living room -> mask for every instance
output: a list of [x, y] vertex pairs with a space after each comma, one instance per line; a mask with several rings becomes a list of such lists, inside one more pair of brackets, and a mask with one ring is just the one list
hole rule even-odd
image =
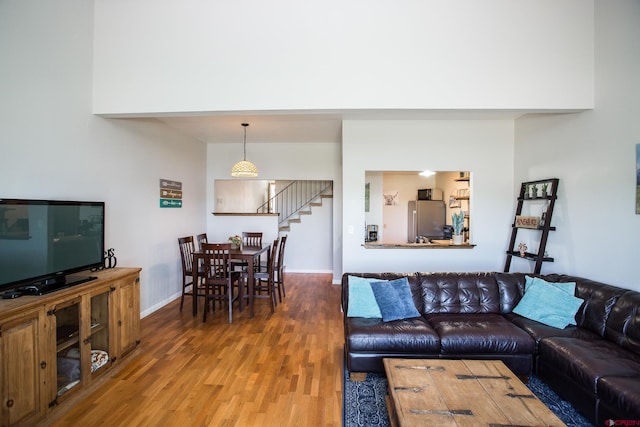
[[[587, 79], [573, 86], [574, 92], [585, 88], [585, 96], [552, 97], [556, 101], [534, 105], [541, 111], [555, 107], [580, 107], [587, 111], [563, 114], [531, 114], [513, 119], [503, 117], [500, 104], [487, 102], [493, 97], [480, 98], [491, 108], [473, 116], [464, 113], [475, 105], [462, 98], [449, 115], [438, 110], [430, 120], [404, 120], [413, 116], [396, 112], [394, 120], [345, 119], [342, 124], [342, 141], [311, 144], [251, 144], [249, 153], [259, 160], [262, 178], [334, 179], [332, 265], [317, 265], [317, 271], [333, 270], [336, 284], [342, 272], [390, 267], [380, 259], [392, 259], [394, 270], [501, 270], [516, 196], [521, 180], [560, 177], [560, 202], [554, 218], [557, 228], [547, 248], [557, 261], [544, 266], [548, 271], [579, 274], [637, 290], [638, 267], [631, 259], [639, 224], [634, 208], [635, 182], [634, 147], [638, 142], [635, 70], [638, 60], [633, 26], [608, 31], [610, 22], [634, 18], [634, 2], [623, 3], [613, 10], [603, 2], [562, 2], [562, 6], [581, 12], [563, 32], [584, 39], [575, 46], [566, 41], [554, 55], [572, 47], [584, 50], [571, 66], [587, 61], [587, 69], [565, 70], [564, 82]], [[66, 3], [50, 13], [28, 9], [28, 2], [3, 2], [3, 55], [12, 66], [3, 69], [3, 157], [11, 160], [0, 172], [5, 183], [3, 197], [79, 199], [103, 199], [107, 204], [107, 244], [115, 249], [120, 265], [142, 266], [142, 312], [147, 315], [177, 295], [180, 271], [175, 237], [205, 229], [216, 238], [228, 236], [227, 230], [216, 230], [213, 207], [212, 183], [215, 178], [228, 178], [228, 169], [239, 154], [238, 141], [205, 145], [151, 118], [104, 119], [91, 113], [109, 109], [101, 105], [90, 107], [96, 68], [114, 70], [93, 56], [99, 45], [95, 38], [111, 37], [103, 22], [113, 18], [103, 4]], [[364, 250], [362, 246], [364, 170], [420, 170], [426, 166], [438, 170], [470, 170], [474, 175], [474, 250], [461, 253], [441, 252], [415, 253]], [[183, 209], [157, 209], [158, 178], [182, 180], [185, 189]], [[511, 108], [532, 108], [534, 101], [508, 103], [508, 97], [498, 85], [489, 91]], [[613, 250], [601, 251], [620, 230], [629, 237], [616, 244]], [[119, 76], [122, 86], [115, 92], [141, 92], [127, 86], [138, 81]], [[521, 80], [548, 94], [549, 90], [529, 75]], [[522, 49], [550, 60], [535, 44]], [[139, 106], [140, 111], [155, 109], [150, 106]], [[296, 270], [295, 263], [289, 263], [290, 272]], [[357, 232], [348, 234], [351, 225]]]
[[[640, 221], [634, 211], [635, 180], [634, 153], [637, 136], [636, 67], [635, 28], [614, 24], [615, 30], [607, 31], [612, 22], [635, 17], [634, 2], [623, 3], [613, 10], [604, 2], [562, 2], [564, 6], [580, 10], [582, 23], [572, 23], [572, 36], [585, 38], [579, 46], [589, 66], [575, 75], [588, 81], [577, 86], [587, 89], [582, 112], [563, 114], [532, 114], [514, 119], [495, 118], [495, 108], [479, 111], [490, 119], [470, 121], [464, 113], [438, 114], [431, 120], [404, 120], [406, 115], [397, 114], [400, 120], [343, 120], [342, 141], [312, 144], [253, 144], [251, 155], [260, 159], [261, 175], [269, 178], [334, 179], [332, 265], [317, 266], [317, 271], [333, 270], [336, 284], [342, 272], [389, 267], [381, 259], [393, 259], [393, 268], [415, 270], [501, 270], [518, 186], [523, 180], [554, 177], [561, 178], [559, 207], [554, 218], [558, 229], [548, 246], [557, 262], [546, 265], [547, 271], [579, 274], [637, 290], [638, 266], [631, 260]], [[142, 266], [142, 312], [148, 314], [177, 295], [180, 271], [175, 237], [205, 229], [218, 239], [229, 232], [216, 230], [211, 213], [213, 204], [212, 180], [227, 177], [228, 168], [238, 157], [238, 142], [205, 145], [150, 118], [105, 119], [91, 114], [93, 67], [100, 67], [101, 58], [93, 58], [95, 36], [109, 37], [110, 32], [100, 24], [103, 4], [65, 3], [50, 13], [28, 9], [28, 2], [3, 2], [3, 55], [12, 66], [3, 69], [3, 157], [12, 160], [3, 167], [4, 197], [80, 199], [99, 199], [107, 202], [107, 243], [116, 250], [120, 265]], [[474, 251], [429, 253], [428, 259], [419, 251], [411, 254], [368, 251], [362, 248], [364, 170], [419, 170], [426, 165], [437, 170], [470, 170], [474, 175]], [[158, 178], [171, 178], [184, 182], [184, 208], [164, 211], [156, 207]], [[602, 251], [620, 231], [627, 237], [610, 250]], [[121, 80], [125, 91], [132, 91], [128, 78]], [[463, 98], [455, 107], [473, 108]], [[525, 107], [524, 103], [513, 101], [510, 106]], [[497, 87], [492, 89], [497, 96], [503, 92]], [[394, 156], [389, 156], [389, 143], [393, 148]], [[351, 225], [357, 232], [346, 233]]]
[[[522, 181], [555, 177], [560, 179], [559, 199], [554, 217], [556, 229], [547, 248], [556, 261], [544, 265], [544, 272], [573, 274], [640, 291], [640, 267], [635, 260], [635, 245], [640, 232], [640, 216], [636, 215], [635, 147], [640, 141], [640, 92], [639, 6], [637, 1], [585, 1], [525, 2], [522, 8], [539, 4], [538, 17], [522, 18], [517, 6], [498, 1], [463, 3], [472, 11], [448, 30], [430, 20], [429, 25], [453, 37], [431, 47], [439, 59], [455, 53], [459, 72], [433, 80], [434, 74], [397, 77], [395, 61], [412, 55], [385, 57], [378, 65], [385, 69], [355, 85], [363, 66], [356, 66], [351, 80], [344, 78], [342, 61], [372, 65], [372, 42], [340, 31], [340, 24], [365, 12], [337, 2], [333, 5], [335, 26], [325, 30], [335, 46], [346, 36], [342, 50], [318, 54], [331, 66], [317, 66], [325, 80], [294, 61], [287, 62], [289, 73], [305, 76], [298, 80], [264, 71], [264, 60], [290, 39], [268, 39], [259, 22], [265, 12], [257, 2], [253, 11], [232, 9], [215, 23], [231, 35], [224, 39], [231, 48], [259, 43], [215, 76], [197, 70], [184, 44], [170, 41], [178, 33], [196, 37], [187, 27], [152, 25], [180, 10], [185, 21], [198, 14], [183, 2], [163, 2], [149, 11], [147, 2], [111, 2], [7, 0], [0, 2], [0, 50], [5, 64], [0, 73], [3, 197], [106, 201], [107, 246], [115, 248], [119, 266], [141, 267], [141, 307], [145, 317], [179, 296], [181, 275], [176, 237], [207, 231], [213, 240], [237, 233], [218, 229], [213, 215], [213, 180], [229, 177], [229, 168], [239, 159], [240, 123], [237, 140], [208, 145], [160, 122], [153, 115], [204, 111], [241, 112], [296, 110], [344, 111], [341, 139], [311, 143], [256, 143], [249, 146], [263, 177], [279, 179], [332, 179], [335, 190], [332, 210], [331, 257], [320, 264], [296, 268], [295, 257], [288, 260], [288, 271], [332, 271], [335, 284], [346, 271], [500, 271], [503, 267], [516, 196]], [[427, 166], [436, 170], [467, 170], [473, 173], [474, 250], [429, 251], [369, 250], [363, 248], [365, 170], [420, 170]], [[215, 93], [216, 106], [182, 95], [157, 58], [176, 56], [185, 68], [173, 78], [193, 86], [206, 86], [209, 78], [234, 83], [233, 89]], [[183, 208], [158, 209], [158, 180], [165, 177], [184, 183]], [[475, 39], [467, 32], [454, 36], [463, 24], [489, 32], [499, 15], [514, 33]], [[235, 91], [252, 72], [266, 74], [262, 83], [276, 90], [287, 87], [290, 98], [271, 96], [252, 85], [243, 91]], [[380, 32], [389, 38], [386, 53], [398, 45], [391, 34], [403, 27], [397, 22]], [[546, 16], [553, 22], [531, 29], [516, 26]], [[385, 110], [385, 115], [362, 116], [362, 110]], [[136, 45], [117, 54], [109, 49], [128, 44]], [[525, 272], [530, 266], [523, 262], [513, 267]], [[278, 9], [284, 22], [289, 12]], [[111, 60], [121, 54], [126, 63]], [[476, 58], [478, 51], [491, 59]]]

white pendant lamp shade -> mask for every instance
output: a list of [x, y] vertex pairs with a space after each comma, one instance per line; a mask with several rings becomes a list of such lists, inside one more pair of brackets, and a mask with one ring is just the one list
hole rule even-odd
[[254, 177], [258, 176], [258, 171], [255, 165], [249, 161], [243, 160], [234, 165], [232, 169], [231, 175], [235, 177]]
[[232, 167], [231, 174], [234, 177], [258, 177], [258, 170], [256, 166], [251, 162], [246, 160], [246, 128], [250, 125], [247, 123], [241, 123], [244, 128], [244, 155], [243, 160], [238, 162]]

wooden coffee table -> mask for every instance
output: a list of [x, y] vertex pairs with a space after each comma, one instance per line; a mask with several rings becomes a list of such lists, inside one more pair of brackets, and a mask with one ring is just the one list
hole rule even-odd
[[496, 426], [566, 426], [563, 422], [538, 399], [506, 366], [502, 361], [492, 360], [395, 359], [386, 358], [383, 360], [389, 387], [389, 397], [387, 403], [392, 426]]

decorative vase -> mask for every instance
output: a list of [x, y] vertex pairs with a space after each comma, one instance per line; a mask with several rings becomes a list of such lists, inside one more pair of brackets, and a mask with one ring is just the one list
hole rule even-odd
[[456, 245], [462, 245], [463, 243], [463, 235], [461, 234], [457, 235], [455, 234], [452, 236], [453, 240], [453, 244]]
[[525, 257], [526, 256], [526, 252], [528, 248], [526, 244], [523, 242], [521, 242], [518, 247], [519, 252], [521, 257]]
[[239, 245], [232, 243], [231, 244], [231, 249], [234, 249], [235, 250], [240, 248], [240, 245]]

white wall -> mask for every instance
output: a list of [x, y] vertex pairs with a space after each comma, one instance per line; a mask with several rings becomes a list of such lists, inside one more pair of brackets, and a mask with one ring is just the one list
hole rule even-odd
[[454, 0], [395, 0], [325, 0], [320, 2], [240, 0], [230, 2], [193, 0], [149, 0], [103, 1], [96, 1], [96, 47], [94, 112], [109, 114], [161, 112], [368, 109], [581, 109], [593, 107], [593, 0]]
[[[341, 185], [341, 173], [340, 144], [330, 143], [278, 144], [262, 143], [251, 144], [250, 139], [247, 143], [247, 159], [252, 161], [259, 170], [258, 180], [332, 180], [334, 184], [334, 199], [325, 200], [322, 207], [314, 207], [312, 215], [302, 217], [302, 224], [292, 224], [292, 230], [288, 234], [285, 258], [288, 272], [330, 272], [336, 269], [340, 272], [341, 258], [339, 237], [341, 212], [339, 200], [342, 196]], [[216, 179], [229, 179], [232, 166], [242, 158], [242, 145], [238, 143], [216, 143], [207, 145], [207, 231], [210, 238], [226, 240], [230, 235], [246, 231], [261, 231], [272, 240], [277, 234], [277, 217], [258, 218], [249, 216], [228, 217], [213, 215], [215, 203], [214, 184]], [[261, 129], [252, 127], [252, 132], [259, 133]], [[247, 229], [250, 225], [254, 230]]]
[[[0, 56], [3, 60], [0, 69], [0, 179], [2, 186], [0, 197], [85, 200], [106, 201], [106, 246], [114, 248], [119, 266], [141, 267], [141, 306], [145, 314], [162, 305], [179, 293], [181, 280], [177, 237], [205, 229], [205, 146], [176, 133], [154, 120], [107, 120], [91, 114], [93, 3], [82, 0], [47, 2], [31, 0], [0, 1]], [[160, 177], [183, 181], [184, 199], [183, 209], [159, 209], [159, 181]]]
[[598, 0], [596, 4], [595, 34], [596, 38], [596, 108], [590, 112], [549, 117], [528, 117], [516, 121], [516, 182], [553, 177], [560, 178], [558, 204], [551, 223], [558, 229], [549, 236], [548, 253], [555, 258], [555, 263], [545, 263], [543, 271], [567, 273], [582, 276], [631, 289], [640, 290], [640, 267], [637, 248], [640, 235], [640, 215], [635, 214], [635, 145], [640, 143], [640, 73], [640, 24], [640, 1], [626, 0], [613, 2]]
[[[343, 123], [343, 189], [345, 196], [343, 200], [343, 272], [386, 271], [502, 271], [515, 201], [513, 194], [513, 121], [507, 120], [463, 121], [455, 120], [435, 121], [370, 121], [348, 120]], [[364, 216], [363, 202], [365, 170], [417, 171], [415, 170], [460, 170], [471, 171], [473, 178], [471, 208], [473, 215], [473, 242], [478, 245], [473, 249], [366, 249], [362, 247]]]

